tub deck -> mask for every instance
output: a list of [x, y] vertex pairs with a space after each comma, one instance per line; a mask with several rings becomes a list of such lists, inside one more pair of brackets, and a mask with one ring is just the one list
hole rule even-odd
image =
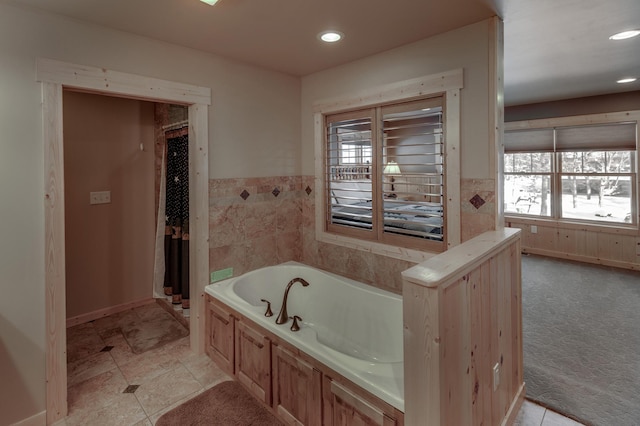
[[[205, 289], [206, 293], [252, 321], [310, 356], [400, 411], [404, 411], [404, 366], [402, 352], [402, 297], [391, 293], [295, 262], [288, 262], [281, 265], [289, 269], [287, 277], [276, 274], [269, 268], [265, 271], [257, 270], [245, 275], [208, 285]], [[309, 287], [291, 287], [287, 309], [289, 314], [304, 317], [297, 332], [290, 331], [291, 321], [281, 325], [275, 324], [286, 284], [296, 276], [301, 276], [310, 283]], [[273, 317], [265, 317], [266, 304], [259, 300], [264, 298], [272, 302]], [[394, 308], [381, 306], [377, 309], [367, 302], [375, 299]], [[392, 332], [395, 337], [388, 343], [378, 341]], [[367, 341], [375, 341], [379, 347], [365, 347]], [[269, 279], [265, 280], [257, 277], [266, 274]], [[268, 280], [275, 280], [273, 285], [268, 284]], [[345, 294], [352, 298], [345, 301]], [[342, 286], [340, 291], [334, 286]]]

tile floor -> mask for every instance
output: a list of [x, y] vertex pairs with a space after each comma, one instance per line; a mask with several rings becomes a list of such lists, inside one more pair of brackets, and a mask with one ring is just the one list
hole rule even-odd
[[[134, 354], [118, 328], [118, 324], [136, 314], [140, 316], [150, 315], [159, 307], [152, 304], [67, 329], [68, 385], [68, 416], [55, 426], [91, 425], [96, 426], [154, 425], [161, 415], [216, 384], [231, 378], [217, 367], [206, 355], [196, 355], [190, 351], [188, 336], [141, 354]], [[526, 400], [516, 420], [515, 426], [576, 426], [581, 424]]]
[[141, 316], [152, 314], [153, 310], [163, 308], [152, 304], [67, 329], [68, 407], [68, 416], [55, 426], [97, 425], [153, 425], [162, 414], [220, 382], [232, 379], [223, 372], [205, 355], [196, 355], [189, 350], [189, 335], [160, 347], [135, 355], [118, 329], [118, 323], [125, 320], [133, 314]]
[[536, 404], [526, 399], [513, 426], [578, 426], [582, 424]]

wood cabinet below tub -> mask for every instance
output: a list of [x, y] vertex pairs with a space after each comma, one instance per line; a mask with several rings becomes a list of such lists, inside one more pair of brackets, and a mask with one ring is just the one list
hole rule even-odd
[[214, 302], [209, 295], [206, 299], [205, 320], [205, 329], [206, 337], [205, 350], [209, 357], [222, 369], [230, 375], [234, 375], [235, 361], [234, 356], [235, 352], [234, 348], [235, 322], [235, 318], [225, 308]]
[[403, 426], [404, 413], [371, 394], [304, 352], [207, 294], [206, 299], [206, 352], [218, 366], [233, 376], [258, 399], [270, 408], [275, 415], [287, 425], [311, 426]]

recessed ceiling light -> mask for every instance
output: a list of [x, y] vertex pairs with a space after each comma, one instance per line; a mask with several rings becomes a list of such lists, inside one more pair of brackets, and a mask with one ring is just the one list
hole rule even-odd
[[637, 78], [631, 77], [627, 78], [625, 78], [617, 80], [617, 83], [621, 84], [634, 82], [635, 80], [636, 82]]
[[323, 41], [329, 43], [333, 43], [338, 41], [342, 39], [343, 38], [343, 34], [339, 32], [335, 31], [325, 31], [321, 33], [317, 36]]
[[627, 30], [629, 31], [624, 31], [613, 35], [609, 37], [609, 39], [614, 40], [622, 40], [634, 37], [640, 35], [640, 30]]
[[218, 0], [199, 0], [201, 1], [212, 6], [216, 4]]

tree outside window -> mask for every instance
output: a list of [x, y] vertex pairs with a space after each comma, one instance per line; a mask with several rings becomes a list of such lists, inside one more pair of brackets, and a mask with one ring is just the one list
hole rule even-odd
[[636, 123], [608, 123], [604, 124], [556, 128], [517, 130], [505, 132], [504, 175], [504, 210], [506, 214], [522, 215], [545, 218], [612, 223], [635, 223], [633, 212], [636, 201]]

